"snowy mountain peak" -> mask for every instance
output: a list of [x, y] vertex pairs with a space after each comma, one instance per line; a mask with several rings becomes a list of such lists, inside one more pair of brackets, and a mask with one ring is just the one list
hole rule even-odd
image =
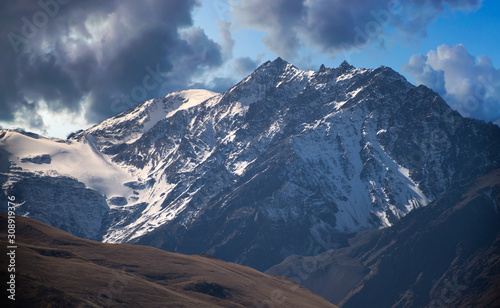
[[280, 57], [279, 57], [272, 61], [268, 61], [263, 64], [257, 68], [253, 74], [265, 73], [268, 74], [276, 74], [278, 75], [283, 73], [284, 72], [293, 70], [297, 70], [299, 69], [290, 63], [284, 60]]
[[165, 96], [163, 101], [165, 104], [165, 108], [169, 111], [166, 116], [167, 117], [171, 116], [180, 110], [186, 110], [202, 103], [208, 99], [215, 96], [219, 94], [214, 92], [202, 89], [192, 89], [178, 92], [174, 92]]
[[355, 67], [351, 65], [345, 60], [344, 60], [338, 68], [340, 70], [343, 72], [350, 70], [355, 68]]
[[[350, 232], [389, 226], [412, 210], [442, 196], [455, 181], [479, 175], [500, 165], [500, 128], [462, 117], [451, 110], [437, 94], [424, 87], [415, 87], [390, 68], [365, 69], [355, 68], [346, 62], [333, 69], [322, 66], [319, 72], [301, 70], [279, 58], [263, 65], [225, 93], [219, 94], [203, 90], [187, 90], [146, 101], [81, 133], [66, 141], [39, 140], [12, 132], [0, 139], [0, 158], [8, 157], [2, 176], [5, 191], [16, 191], [28, 201], [17, 212], [53, 223], [50, 208], [56, 206], [51, 198], [61, 189], [74, 189], [66, 210], [56, 218], [72, 228], [65, 229], [110, 242], [128, 242], [152, 245], [168, 250], [189, 253], [208, 253], [230, 261], [235, 261], [263, 269], [291, 254], [311, 254], [318, 240]], [[99, 230], [89, 231], [87, 219]], [[44, 189], [33, 190], [34, 182]], [[79, 218], [84, 208], [92, 209]], [[264, 264], [260, 256], [269, 255]], [[78, 163], [71, 165], [73, 156]]]
[[135, 106], [130, 109], [104, 121], [87, 130], [72, 136], [72, 139], [77, 140], [90, 142], [99, 149], [105, 152], [119, 144], [130, 144], [134, 142], [151, 129], [159, 122], [173, 116], [178, 112], [190, 109], [219, 94], [208, 90], [193, 89], [170, 93], [164, 97], [162, 97], [148, 100]]
[[285, 66], [289, 64], [290, 64], [290, 63], [284, 60], [281, 57], [277, 57], [274, 61], [271, 62], [271, 65], [278, 66]]

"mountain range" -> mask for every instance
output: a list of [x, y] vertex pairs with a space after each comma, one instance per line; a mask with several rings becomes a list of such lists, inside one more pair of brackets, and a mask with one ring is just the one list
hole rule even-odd
[[[354, 67], [345, 62], [335, 69], [323, 66], [317, 71], [304, 71], [279, 58], [263, 64], [234, 87], [220, 94], [204, 90], [186, 90], [143, 102], [88, 129], [71, 134], [67, 139], [48, 138], [17, 130], [0, 131], [0, 182], [5, 193], [22, 200], [16, 210], [17, 214], [33, 218], [81, 237], [108, 243], [126, 243], [153, 246], [167, 251], [188, 254], [205, 254], [258, 269], [276, 271], [276, 266], [288, 257], [313, 256], [353, 247], [353, 234], [376, 234], [390, 243], [391, 226], [401, 226], [410, 212], [429, 213], [429, 218], [442, 199], [498, 169], [500, 165], [500, 128], [494, 124], [467, 118], [452, 110], [440, 96], [425, 86], [414, 86], [391, 68], [364, 69]], [[349, 256], [348, 264], [363, 264], [353, 268], [358, 274], [351, 284], [356, 285], [376, 268], [357, 255]], [[350, 297], [349, 302], [374, 290], [362, 289]], [[333, 298], [339, 300], [348, 295], [341, 292]], [[389, 249], [386, 245], [371, 249]]]
[[343, 248], [330, 250], [315, 256], [290, 256], [281, 263], [269, 269], [266, 273], [287, 276], [319, 295], [342, 307], [500, 307], [500, 239], [500, 168], [469, 183], [456, 184], [444, 195], [424, 208], [413, 211], [389, 228], [359, 232], [349, 239], [349, 246]]

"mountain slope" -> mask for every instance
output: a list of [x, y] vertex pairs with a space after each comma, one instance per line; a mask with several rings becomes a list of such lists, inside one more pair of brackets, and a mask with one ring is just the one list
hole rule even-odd
[[351, 241], [351, 247], [329, 251], [314, 257], [291, 256], [266, 272], [273, 274], [286, 275], [317, 293], [342, 307], [498, 307], [500, 303], [498, 288], [500, 280], [500, 200], [500, 169], [467, 184], [456, 185], [442, 197], [426, 207], [412, 212], [391, 228], [359, 233]]
[[[344, 63], [338, 68], [321, 67], [319, 71], [303, 71], [279, 58], [262, 66], [224, 94], [200, 91], [172, 93], [163, 98], [147, 101], [88, 130], [75, 134], [68, 141], [38, 139], [10, 131], [4, 133], [0, 146], [7, 153], [3, 169], [4, 190], [28, 201], [18, 208], [18, 212], [61, 227], [86, 225], [92, 219], [93, 231], [84, 230], [79, 235], [108, 242], [135, 243], [150, 245], [170, 251], [188, 253], [209, 253], [218, 257], [264, 270], [293, 254], [308, 255], [345, 245], [349, 233], [389, 226], [414, 209], [423, 206], [443, 195], [457, 178], [470, 180], [500, 166], [500, 127], [463, 117], [450, 109], [437, 94], [422, 86], [415, 87], [390, 68], [360, 69]], [[31, 193], [25, 178], [36, 178], [39, 187], [49, 187], [55, 177], [66, 186], [72, 185], [93, 191], [75, 191], [73, 203], [86, 208], [97, 208], [94, 215], [80, 215], [74, 205], [66, 217], [51, 217], [34, 208], [52, 207], [53, 194], [47, 194], [48, 189]], [[58, 147], [64, 143], [70, 148], [63, 151], [40, 150], [35, 154], [19, 150], [18, 145], [25, 144], [25, 150], [42, 141]], [[88, 151], [93, 163], [89, 164], [84, 158], [69, 169], [60, 166], [58, 159], [78, 156], [82, 150]], [[88, 202], [87, 194], [102, 194], [100, 202]], [[89, 165], [99, 170], [84, 172]], [[34, 140], [18, 142], [25, 137]]]
[[[275, 307], [336, 307], [325, 300], [290, 281], [264, 274], [250, 268], [225, 262], [216, 258], [193, 255], [190, 256], [170, 253], [149, 247], [134, 245], [121, 245], [105, 244], [82, 239], [34, 220], [16, 216], [16, 240], [18, 247], [16, 251], [16, 285], [17, 291], [15, 307], [105, 307], [257, 307], [271, 304]], [[2, 223], [0, 229], [2, 235], [1, 246], [6, 247], [7, 223]], [[2, 258], [2, 272], [6, 274], [6, 258]], [[8, 219], [6, 214], [0, 212], [0, 220], [4, 222]]]

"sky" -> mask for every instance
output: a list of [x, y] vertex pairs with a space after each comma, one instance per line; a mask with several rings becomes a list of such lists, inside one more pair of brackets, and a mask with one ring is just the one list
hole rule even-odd
[[280, 57], [304, 70], [317, 70], [321, 64], [335, 68], [345, 60], [356, 67], [376, 68], [382, 65], [388, 66], [402, 74], [415, 85], [424, 84], [440, 94], [452, 108], [459, 111], [462, 115], [500, 124], [500, 1], [490, 0], [200, 0], [146, 0], [141, 2], [129, 0], [16, 0], [0, 1], [0, 127], [21, 129], [52, 137], [65, 138], [69, 133], [86, 128], [148, 99], [187, 89], [199, 88], [222, 92], [239, 82], [264, 62]]

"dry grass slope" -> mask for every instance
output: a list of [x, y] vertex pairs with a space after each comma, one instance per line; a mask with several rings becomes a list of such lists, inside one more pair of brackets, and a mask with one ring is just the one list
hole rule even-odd
[[[107, 244], [81, 239], [32, 219], [16, 217], [17, 247], [16, 255], [16, 275], [17, 291], [15, 307], [336, 307], [324, 299], [284, 278], [265, 274], [250, 268], [226, 262], [212, 257], [195, 255], [180, 255], [145, 246], [116, 244]], [[0, 213], [1, 227], [1, 246], [3, 250], [6, 246], [6, 213]], [[6, 277], [6, 258], [2, 258], [1, 270], [2, 277]], [[1, 302], [6, 302], [5, 290]]]

